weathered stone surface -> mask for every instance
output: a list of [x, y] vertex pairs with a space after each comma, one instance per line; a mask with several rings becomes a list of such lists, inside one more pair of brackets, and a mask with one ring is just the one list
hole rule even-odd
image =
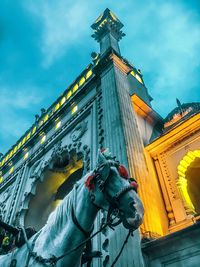
[[159, 267], [163, 266], [174, 267], [199, 267], [200, 263], [200, 222], [199, 222], [187, 228], [172, 234], [166, 236], [156, 240], [143, 244], [142, 250], [145, 256], [146, 266], [151, 267]]

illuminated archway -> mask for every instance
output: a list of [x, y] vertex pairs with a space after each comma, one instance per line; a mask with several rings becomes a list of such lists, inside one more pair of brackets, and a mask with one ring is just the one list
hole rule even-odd
[[75, 182], [81, 178], [83, 174], [83, 155], [77, 157], [76, 151], [73, 150], [67, 154], [66, 153], [60, 157], [55, 156], [50, 162], [48, 166], [41, 174], [42, 179], [38, 181], [34, 195], [30, 198], [29, 205], [28, 209], [26, 213], [24, 222], [26, 227], [31, 226], [38, 230], [42, 228], [46, 222], [49, 215], [56, 207], [60, 202], [71, 190]]
[[82, 177], [85, 173], [89, 172], [91, 163], [90, 158], [90, 148], [86, 145], [82, 146], [81, 142], [65, 145], [63, 146], [61, 141], [56, 143], [50, 153], [46, 156], [32, 162], [31, 163], [28, 176], [28, 182], [26, 186], [26, 189], [22, 197], [22, 204], [16, 217], [16, 225], [34, 226], [36, 230], [39, 230], [45, 223], [49, 214], [54, 210], [57, 205], [71, 190], [74, 183]]
[[35, 195], [31, 198], [28, 211], [25, 217], [25, 226], [31, 226], [38, 230], [43, 227], [46, 222], [49, 215], [57, 206], [64, 197], [70, 192], [72, 188], [74, 183], [82, 177], [83, 171], [83, 163], [81, 159], [74, 165], [70, 164], [67, 172], [61, 172], [59, 173], [48, 170], [44, 172], [44, 177], [43, 181], [38, 183]]
[[200, 150], [197, 150], [193, 151], [189, 151], [183, 158], [180, 162], [178, 166], [178, 172], [179, 176], [178, 178], [177, 185], [181, 194], [183, 200], [187, 215], [191, 215], [200, 214], [200, 202], [199, 198], [200, 188]]

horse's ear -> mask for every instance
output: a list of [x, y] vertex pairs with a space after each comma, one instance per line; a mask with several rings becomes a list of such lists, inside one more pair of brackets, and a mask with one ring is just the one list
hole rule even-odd
[[98, 150], [97, 161], [97, 166], [99, 166], [106, 163], [107, 161], [104, 155], [103, 156], [103, 152], [106, 150], [100, 149]]
[[110, 172], [110, 167], [108, 162], [106, 158], [107, 153], [109, 153], [108, 149], [102, 149], [100, 150], [99, 148], [98, 152], [97, 161], [97, 167], [101, 167], [99, 169], [99, 174], [100, 172], [101, 176], [104, 180], [106, 180]]

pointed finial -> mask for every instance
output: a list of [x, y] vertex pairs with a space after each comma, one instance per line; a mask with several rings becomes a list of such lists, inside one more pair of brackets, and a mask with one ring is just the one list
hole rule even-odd
[[46, 109], [42, 108], [41, 109], [41, 113], [43, 116], [46, 112]]
[[177, 97], [176, 99], [177, 105], [179, 109], [181, 114], [182, 114], [183, 110], [182, 111], [182, 106], [180, 101]]
[[92, 60], [95, 65], [98, 63], [99, 59], [99, 54], [95, 52], [92, 52], [91, 54]]
[[177, 106], [180, 107], [181, 105], [181, 103], [179, 99], [177, 98], [176, 97]]
[[35, 122], [38, 122], [39, 120], [39, 115], [37, 113], [35, 116]]
[[91, 36], [100, 43], [101, 54], [102, 54], [111, 48], [115, 50], [116, 52], [120, 54], [118, 42], [125, 35], [121, 30], [124, 25], [121, 22], [111, 11], [107, 8], [96, 20], [92, 25], [91, 27], [94, 31], [94, 34]]

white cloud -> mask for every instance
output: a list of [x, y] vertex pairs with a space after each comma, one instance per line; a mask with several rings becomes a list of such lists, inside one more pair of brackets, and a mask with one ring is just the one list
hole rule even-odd
[[28, 85], [26, 89], [21, 89], [23, 88], [12, 90], [14, 89], [2, 86], [1, 85], [0, 95], [1, 105], [1, 109], [7, 108], [11, 109], [15, 108], [24, 109], [30, 109], [30, 105], [31, 106], [41, 103], [43, 99], [42, 95], [40, 94], [39, 93], [37, 88], [34, 88]]
[[0, 93], [1, 112], [0, 121], [0, 152], [6, 152], [7, 148], [12, 146], [29, 128], [34, 122], [34, 110], [38, 110], [41, 103], [44, 99], [42, 94], [38, 91], [38, 88], [31, 87], [30, 85], [25, 88], [20, 87], [19, 89], [6, 86], [3, 86], [1, 83], [0, 88], [1, 88]]
[[29, 11], [37, 17], [41, 22], [41, 26], [43, 29], [42, 40], [42, 50], [44, 58], [43, 65], [44, 67], [48, 67], [54, 61], [59, 57], [60, 57], [72, 46], [74, 42], [81, 41], [81, 39], [86, 33], [85, 29], [89, 29], [90, 24], [89, 21], [90, 17], [89, 13], [93, 11], [89, 9], [81, 1], [69, 1], [61, 0], [53, 2], [45, 1], [36, 1], [29, 3], [26, 7]]
[[132, 33], [128, 35], [128, 42], [132, 41], [135, 50], [129, 54], [129, 58], [136, 58], [138, 67], [143, 66], [144, 70], [150, 79], [146, 81], [149, 90], [154, 99], [154, 106], [158, 110], [165, 116], [175, 105], [175, 98], [178, 97], [184, 102], [195, 101], [200, 101], [200, 99], [192, 99], [190, 88], [197, 86], [199, 82], [199, 77], [195, 76], [195, 74], [200, 66], [200, 23], [195, 10], [188, 9], [182, 4], [166, 2], [160, 3], [158, 7], [155, 0], [151, 5], [145, 7], [145, 10], [139, 10], [135, 17], [134, 15], [131, 21], [137, 21]]
[[2, 116], [0, 120], [1, 128], [1, 138], [11, 136], [9, 137], [13, 137], [16, 139], [23, 135], [21, 134], [26, 132], [25, 131], [30, 127], [30, 124], [29, 119], [28, 119], [24, 117], [19, 117], [17, 113], [12, 110], [6, 112], [5, 116]]

